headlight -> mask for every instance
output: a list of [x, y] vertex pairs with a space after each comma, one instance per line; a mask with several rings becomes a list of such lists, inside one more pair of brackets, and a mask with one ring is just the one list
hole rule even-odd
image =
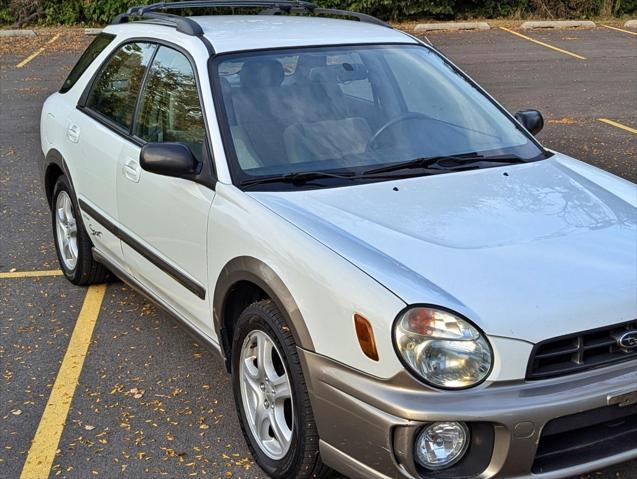
[[394, 338], [397, 351], [410, 370], [433, 386], [450, 389], [459, 389], [474, 386], [484, 380], [490, 372], [492, 364], [492, 351], [487, 341], [477, 329], [467, 321], [450, 312], [438, 309], [425, 307], [415, 307], [403, 313], [397, 320], [394, 331]]

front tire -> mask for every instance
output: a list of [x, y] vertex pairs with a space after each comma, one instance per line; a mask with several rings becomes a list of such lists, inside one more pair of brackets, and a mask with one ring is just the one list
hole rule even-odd
[[105, 282], [109, 277], [109, 271], [102, 265], [94, 260], [92, 254], [92, 243], [84, 227], [73, 191], [66, 176], [62, 175], [57, 180], [53, 189], [52, 206], [52, 223], [54, 240], [59, 264], [67, 279], [77, 285], [88, 285]]
[[271, 300], [264, 300], [252, 304], [244, 310], [236, 323], [232, 349], [232, 375], [234, 396], [243, 433], [254, 458], [261, 468], [271, 477], [278, 479], [291, 478], [302, 479], [331, 477], [332, 471], [322, 463], [319, 453], [319, 439], [294, 339], [281, 313]]

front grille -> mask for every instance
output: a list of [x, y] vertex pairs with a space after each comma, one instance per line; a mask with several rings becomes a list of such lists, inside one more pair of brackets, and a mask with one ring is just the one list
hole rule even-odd
[[626, 407], [608, 406], [558, 418], [548, 422], [543, 429], [532, 468], [532, 472], [536, 474], [545, 473], [591, 462], [625, 452], [637, 449], [637, 403]]
[[619, 345], [617, 338], [628, 331], [637, 331], [637, 319], [620, 324], [560, 337], [544, 341], [534, 346], [527, 370], [527, 379], [541, 379], [569, 374], [614, 363], [637, 358], [637, 347], [626, 348]]

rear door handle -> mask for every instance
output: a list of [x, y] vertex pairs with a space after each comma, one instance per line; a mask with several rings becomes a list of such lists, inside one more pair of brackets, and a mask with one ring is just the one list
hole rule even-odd
[[123, 172], [125, 177], [134, 183], [138, 183], [140, 180], [141, 172], [141, 168], [138, 162], [132, 158], [128, 158], [125, 162], [123, 168]]
[[78, 143], [79, 142], [80, 134], [80, 127], [74, 124], [70, 123], [67, 128], [67, 137], [70, 141], [74, 143]]

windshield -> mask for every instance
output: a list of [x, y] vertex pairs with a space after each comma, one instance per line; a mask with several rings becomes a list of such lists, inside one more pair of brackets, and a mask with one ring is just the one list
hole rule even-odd
[[[265, 51], [223, 55], [215, 60], [215, 70], [224, 109], [223, 128], [234, 182], [242, 183], [268, 177], [309, 172], [346, 172], [353, 175], [420, 158], [471, 155], [475, 157], [514, 157], [522, 161], [541, 158], [543, 153], [537, 144], [501, 112], [499, 108], [435, 52], [422, 46], [412, 45], [328, 47]], [[406, 171], [395, 171], [390, 175], [399, 176]]]

